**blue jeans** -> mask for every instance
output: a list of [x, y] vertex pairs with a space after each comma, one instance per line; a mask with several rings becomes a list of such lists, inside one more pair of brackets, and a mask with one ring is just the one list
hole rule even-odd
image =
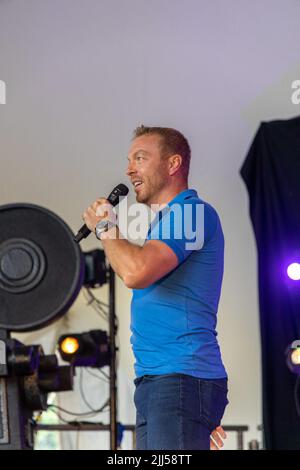
[[136, 408], [136, 450], [210, 450], [210, 433], [220, 424], [227, 404], [227, 379], [201, 379], [187, 375], [174, 373], [161, 375], [145, 375], [134, 380], [135, 386], [134, 401]]

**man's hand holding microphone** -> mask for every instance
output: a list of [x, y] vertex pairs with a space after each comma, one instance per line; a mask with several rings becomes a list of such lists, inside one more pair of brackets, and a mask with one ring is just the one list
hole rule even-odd
[[114, 211], [113, 212], [113, 207], [107, 199], [103, 198], [99, 198], [85, 210], [82, 216], [82, 218], [90, 231], [96, 234], [97, 238], [101, 239], [101, 234], [105, 232], [111, 228], [117, 226], [117, 217]]
[[80, 229], [74, 238], [74, 240], [78, 243], [84, 238], [85, 238], [92, 232], [96, 234], [97, 238], [101, 239], [101, 234], [107, 231], [112, 227], [116, 227], [117, 217], [112, 208], [120, 202], [118, 198], [127, 196], [129, 191], [127, 186], [123, 184], [118, 184], [110, 194], [107, 199], [103, 198], [98, 198], [92, 205], [87, 208], [82, 217], [85, 223]]

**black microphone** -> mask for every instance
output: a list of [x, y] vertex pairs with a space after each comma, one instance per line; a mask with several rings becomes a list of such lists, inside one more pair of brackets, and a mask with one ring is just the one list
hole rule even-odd
[[[108, 200], [112, 206], [116, 206], [119, 202], [119, 197], [128, 195], [129, 190], [127, 186], [123, 184], [118, 184], [112, 191], [108, 197]], [[74, 235], [74, 240], [78, 243], [84, 238], [86, 238], [91, 232], [89, 228], [88, 228], [86, 224], [84, 224], [79, 230], [75, 237]]]

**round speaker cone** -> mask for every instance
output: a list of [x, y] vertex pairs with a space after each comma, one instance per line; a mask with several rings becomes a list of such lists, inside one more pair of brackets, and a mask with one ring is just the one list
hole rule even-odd
[[80, 291], [84, 278], [84, 261], [82, 252], [78, 244], [74, 242], [72, 232], [62, 219], [47, 209], [31, 204], [20, 203], [0, 206], [0, 328], [12, 331], [28, 331], [37, 329], [47, 325], [61, 316], [68, 310]]

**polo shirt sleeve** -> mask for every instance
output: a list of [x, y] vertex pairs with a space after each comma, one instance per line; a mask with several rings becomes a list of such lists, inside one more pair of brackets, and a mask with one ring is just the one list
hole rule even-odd
[[174, 204], [164, 209], [154, 221], [150, 227], [147, 238], [149, 240], [159, 240], [167, 244], [173, 250], [177, 257], [180, 265], [193, 251], [203, 249], [214, 234], [216, 230], [218, 216], [213, 208], [208, 204], [198, 200], [182, 204]]

